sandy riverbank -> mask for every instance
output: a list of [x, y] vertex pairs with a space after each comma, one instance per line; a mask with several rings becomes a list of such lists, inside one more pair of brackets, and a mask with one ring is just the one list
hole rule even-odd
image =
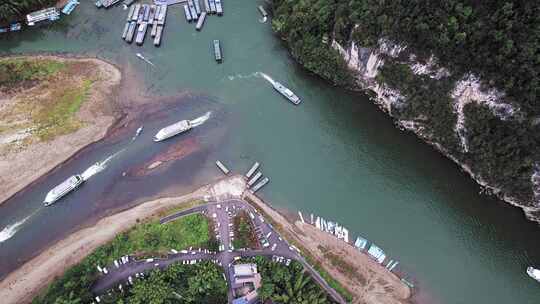
[[[30, 57], [18, 57], [42, 60], [53, 60], [71, 65], [74, 69], [71, 80], [75, 83], [77, 78], [84, 79], [92, 79], [92, 83], [86, 95], [84, 101], [75, 115], [80, 127], [68, 134], [62, 134], [49, 140], [40, 140], [32, 133], [33, 126], [23, 130], [8, 130], [0, 133], [0, 203], [4, 201], [68, 159], [84, 147], [103, 138], [115, 120], [115, 110], [117, 102], [118, 89], [122, 79], [122, 75], [119, 69], [113, 65], [102, 60], [90, 58], [65, 58], [54, 56], [34, 56]], [[7, 111], [6, 118], [22, 105], [26, 107], [32, 107], [32, 101], [51, 94], [47, 89], [47, 84], [38, 83], [27, 89], [5, 96], [0, 96], [0, 109]], [[20, 120], [28, 120], [28, 117], [18, 116], [14, 118]], [[13, 122], [2, 121], [6, 126], [13, 125]]]

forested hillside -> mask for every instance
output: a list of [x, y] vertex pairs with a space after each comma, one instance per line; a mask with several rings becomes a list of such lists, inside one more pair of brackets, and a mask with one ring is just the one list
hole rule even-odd
[[17, 19], [34, 10], [41, 9], [41, 8], [55, 4], [58, 0], [2, 0], [0, 3], [0, 24], [13, 21]]
[[[406, 100], [391, 112], [398, 121], [413, 122], [422, 129], [420, 136], [441, 145], [447, 153], [469, 168], [475, 175], [494, 187], [502, 190], [501, 195], [517, 199], [521, 205], [538, 208], [540, 204], [534, 194], [531, 178], [540, 159], [540, 105], [538, 99], [540, 88], [540, 1], [493, 0], [481, 1], [459, 0], [436, 1], [420, 0], [407, 1], [353, 0], [323, 0], [307, 1], [273, 0], [273, 28], [284, 40], [294, 57], [309, 70], [339, 85], [350, 86], [355, 75], [348, 68], [343, 55], [332, 46], [332, 40], [349, 49], [353, 43], [363, 49], [378, 50], [382, 39], [405, 48], [397, 57], [381, 55], [385, 62], [378, 70], [376, 82], [398, 92]], [[473, 100], [460, 108], [456, 105], [458, 101], [454, 95], [457, 87], [465, 83], [465, 92], [471, 83], [462, 80], [473, 75], [472, 79], [480, 79], [480, 90], [496, 93], [489, 103]], [[412, 59], [416, 63], [429, 63], [442, 68], [449, 72], [440, 77], [414, 72]]]

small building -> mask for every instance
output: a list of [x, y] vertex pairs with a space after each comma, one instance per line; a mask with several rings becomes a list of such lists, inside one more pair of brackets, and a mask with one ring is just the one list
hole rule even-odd
[[257, 265], [253, 263], [248, 263], [246, 264], [242, 264], [234, 265], [233, 270], [233, 280], [232, 285], [234, 293], [234, 298], [233, 303], [237, 304], [241, 304], [250, 303], [257, 298], [257, 291], [261, 286], [261, 277], [257, 270]]

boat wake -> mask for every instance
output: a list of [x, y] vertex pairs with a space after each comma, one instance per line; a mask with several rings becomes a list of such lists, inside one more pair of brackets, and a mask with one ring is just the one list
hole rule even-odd
[[259, 19], [259, 22], [262, 23], [266, 23], [267, 21], [267, 17], [263, 17], [262, 19]]
[[275, 84], [275, 81], [268, 75], [262, 72], [257, 72], [261, 77], [262, 75], [262, 77], [273, 85]]
[[0, 231], [0, 243], [1, 243], [9, 239], [14, 236], [24, 223], [30, 218], [37, 212], [37, 209], [34, 213], [28, 216], [23, 219], [5, 227], [5, 228]]
[[147, 63], [154, 67], [156, 66], [151, 62], [151, 61], [146, 58], [140, 53], [136, 53], [136, 56]]
[[107, 166], [110, 161], [124, 151], [126, 149], [123, 149], [111, 155], [104, 160], [100, 162], [97, 162], [93, 165], [86, 169], [81, 175], [81, 176], [85, 182], [93, 176], [101, 172], [106, 169]]
[[211, 112], [208, 112], [201, 116], [195, 119], [190, 121], [190, 123], [192, 127], [196, 127], [201, 125], [207, 121], [210, 117], [211, 116]]
[[260, 72], [255, 72], [247, 75], [239, 74], [235, 75], [231, 75], [227, 76], [228, 79], [232, 81], [232, 80], [241, 79], [247, 79], [252, 78], [261, 77]]

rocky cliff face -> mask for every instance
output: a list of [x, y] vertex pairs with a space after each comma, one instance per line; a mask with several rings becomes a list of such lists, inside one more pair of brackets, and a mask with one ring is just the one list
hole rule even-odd
[[458, 151], [446, 147], [434, 138], [432, 127], [420, 113], [417, 117], [404, 119], [395, 114], [408, 105], [408, 101], [399, 89], [389, 87], [377, 78], [386, 61], [395, 60], [399, 57], [399, 62], [407, 64], [415, 75], [422, 75], [437, 80], [451, 76], [448, 70], [436, 64], [437, 60], [433, 57], [426, 61], [418, 61], [415, 55], [405, 51], [407, 47], [393, 43], [384, 39], [380, 39], [377, 48], [364, 48], [352, 42], [347, 45], [342, 45], [335, 41], [332, 42], [332, 47], [340, 52], [350, 68], [354, 72], [356, 83], [359, 88], [372, 91], [375, 96], [374, 100], [379, 107], [395, 119], [399, 128], [412, 132], [430, 144], [457, 164], [476, 181], [480, 184], [487, 193], [494, 194], [503, 200], [511, 204], [522, 208], [529, 219], [540, 222], [540, 163], [535, 163], [531, 166], [530, 187], [533, 194], [529, 200], [518, 197], [500, 185], [488, 182], [489, 176], [484, 176], [472, 169], [471, 162], [462, 156], [472, 152], [469, 142], [472, 138], [468, 128], [468, 121], [465, 112], [467, 106], [481, 106], [487, 108], [495, 118], [502, 122], [511, 120], [523, 122], [521, 110], [513, 104], [505, 102], [505, 93], [482, 85], [478, 77], [470, 73], [458, 77], [454, 84], [450, 94], [453, 111], [456, 117], [455, 126], [449, 126], [455, 133], [459, 143]]

